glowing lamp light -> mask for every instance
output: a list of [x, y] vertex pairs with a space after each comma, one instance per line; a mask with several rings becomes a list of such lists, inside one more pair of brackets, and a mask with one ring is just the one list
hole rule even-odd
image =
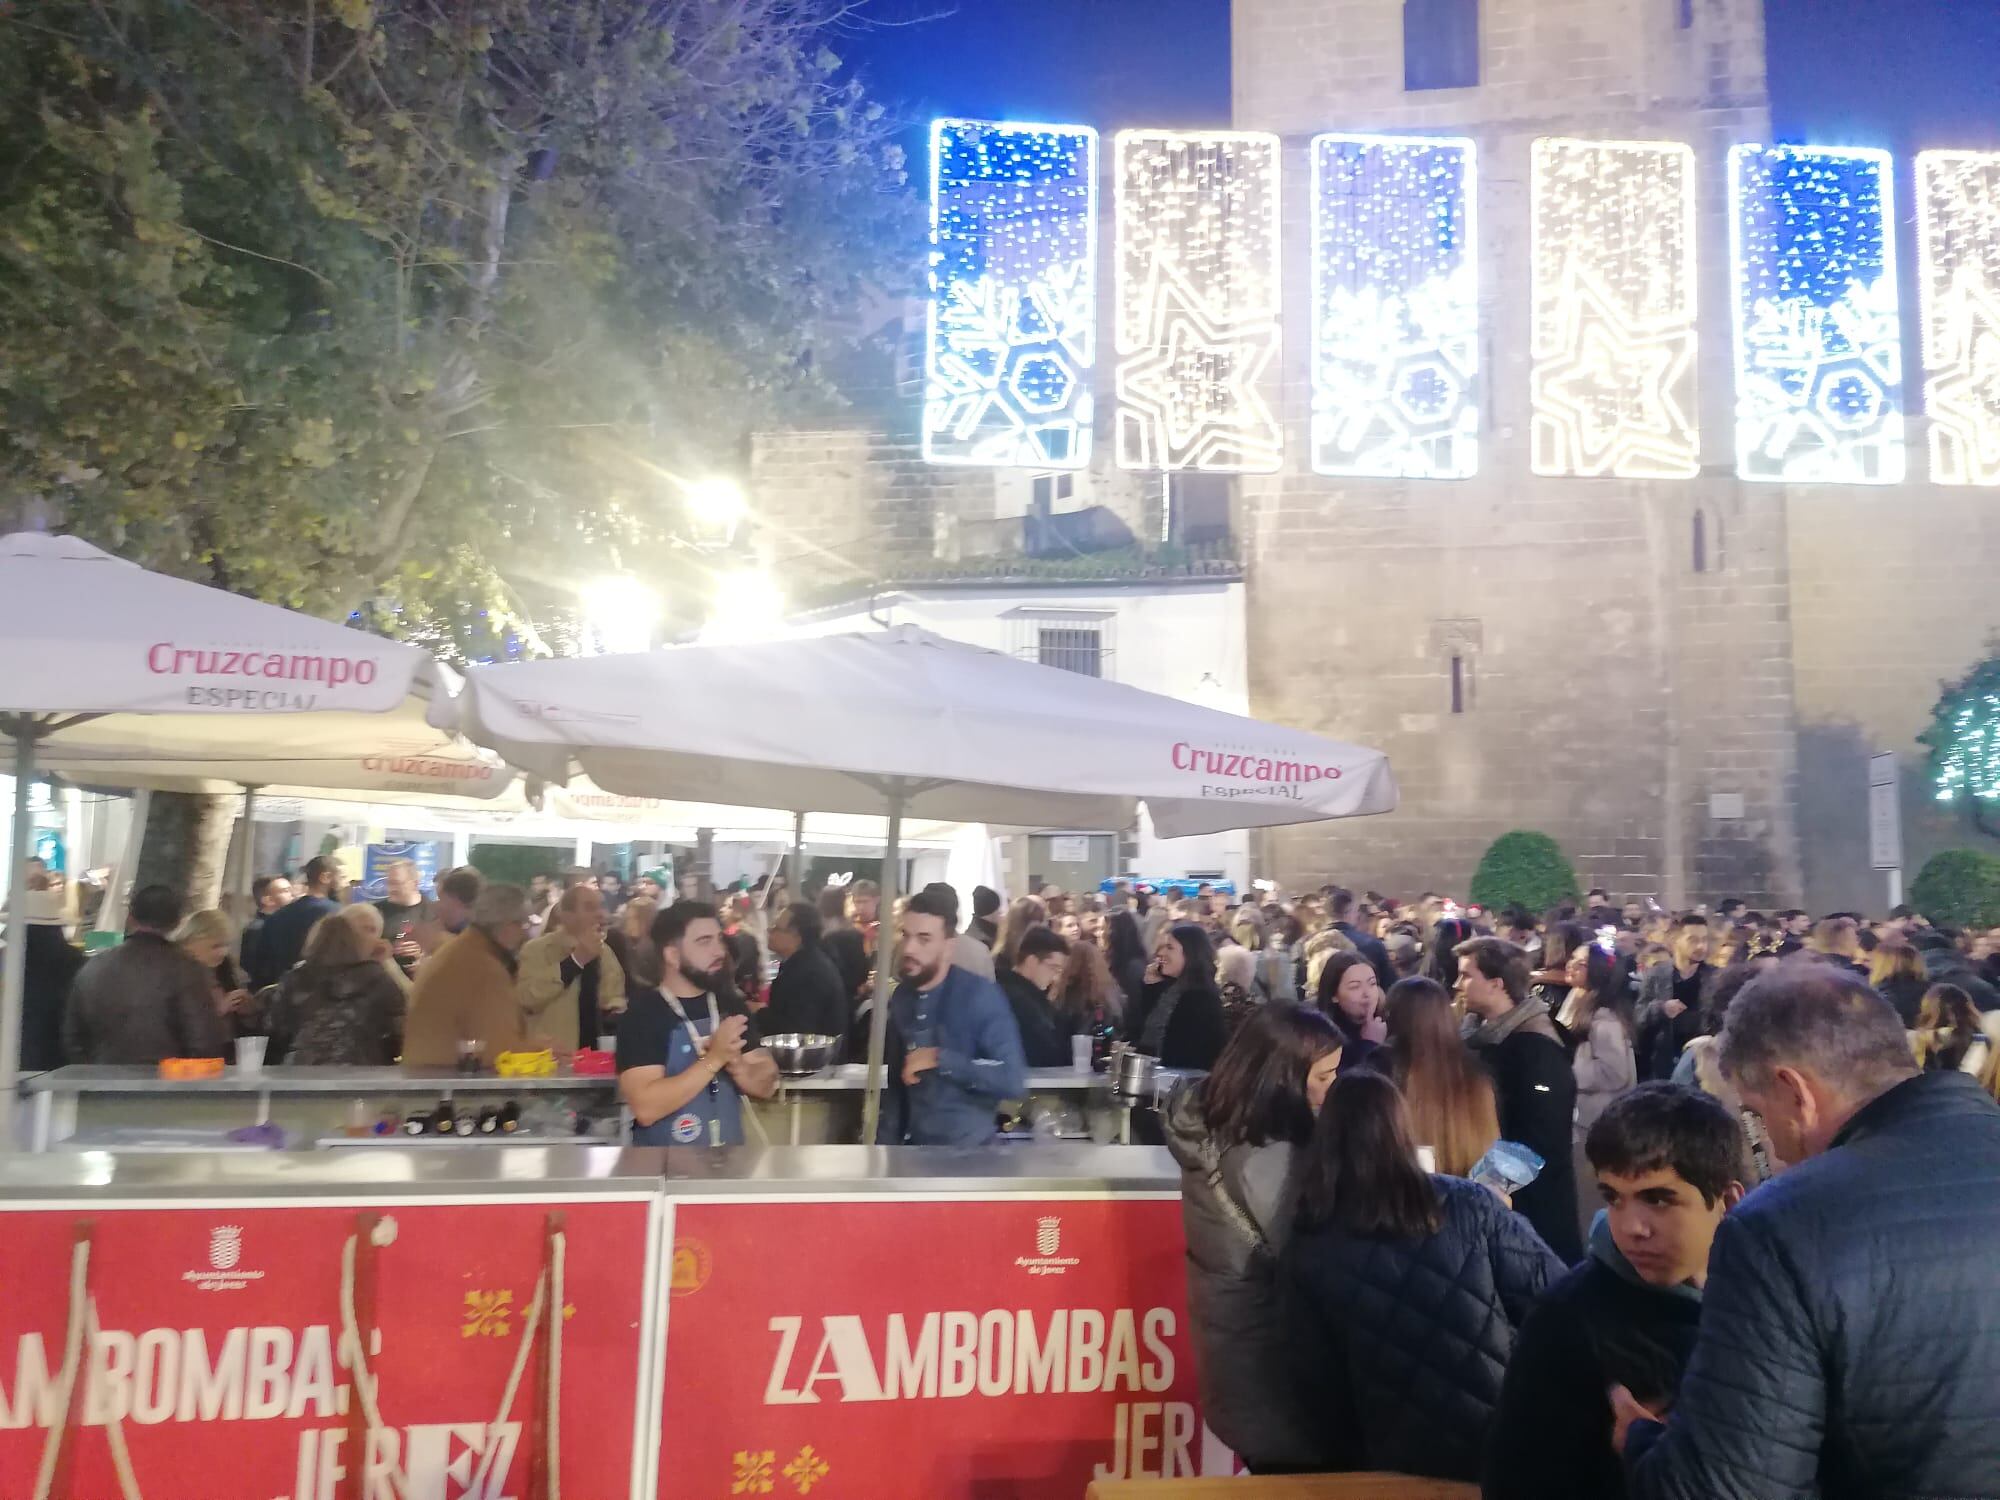
[[584, 594], [584, 615], [589, 634], [599, 653], [645, 652], [654, 646], [663, 613], [662, 601], [655, 590], [631, 575], [613, 575], [595, 581]]
[[695, 532], [694, 540], [703, 545], [727, 546], [748, 514], [748, 500], [739, 484], [727, 476], [712, 476], [683, 486], [683, 498], [687, 517]]
[[2000, 486], [2000, 152], [1928, 151], [1917, 155], [1916, 170], [1925, 381], [1924, 402], [1929, 419], [1930, 474], [1934, 483], [1956, 486]]
[[719, 572], [715, 577], [715, 594], [708, 619], [699, 635], [703, 644], [744, 644], [780, 636], [787, 607], [785, 596], [775, 577], [766, 568], [749, 567]]
[[1128, 469], [1271, 472], [1282, 459], [1282, 436], [1267, 394], [1280, 352], [1280, 142], [1266, 133], [1133, 130], [1116, 137], [1116, 316], [1117, 462]]
[[1097, 133], [1088, 127], [938, 119], [931, 128], [931, 261], [922, 442], [924, 457], [933, 463], [1080, 470], [1090, 461], [1097, 315]]
[[1700, 466], [1696, 397], [1696, 212], [1694, 156], [1687, 144], [1611, 142], [1549, 138], [1534, 142], [1531, 175], [1533, 314], [1531, 351], [1532, 471], [1541, 476], [1678, 479], [1696, 476]]
[[1892, 162], [1888, 152], [1869, 149], [1744, 145], [1730, 151], [1731, 231], [1736, 339], [1737, 472], [1752, 481], [1890, 484], [1902, 481], [1906, 469], [1900, 315], [1894, 251]]
[[1475, 217], [1476, 146], [1469, 139], [1324, 133], [1312, 141], [1312, 464], [1320, 474], [1364, 477], [1458, 479], [1476, 474], [1481, 399]]

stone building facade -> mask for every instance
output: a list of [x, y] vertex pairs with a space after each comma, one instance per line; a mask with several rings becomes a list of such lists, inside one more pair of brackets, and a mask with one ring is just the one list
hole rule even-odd
[[[1906, 866], [1967, 836], [1927, 800], [1918, 745], [1941, 679], [1964, 672], [2000, 624], [2000, 493], [1930, 484], [1922, 417], [1910, 420], [1910, 482], [1874, 488], [1741, 483], [1735, 476], [1726, 151], [1771, 137], [1761, 0], [1406, 0], [1429, 14], [1462, 3], [1477, 12], [1477, 82], [1469, 87], [1406, 89], [1404, 0], [1233, 0], [1233, 126], [1278, 133], [1284, 143], [1284, 467], [1276, 474], [1162, 483], [1110, 467], [1110, 371], [1100, 366], [1097, 459], [1053, 508], [1101, 507], [1146, 547], [1185, 558], [1188, 522], [1245, 577], [1250, 712], [1386, 750], [1405, 794], [1395, 815], [1262, 834], [1256, 868], [1290, 885], [1337, 879], [1388, 891], [1463, 890], [1485, 845], [1508, 828], [1540, 828], [1564, 845], [1586, 883], [1671, 906], [1736, 894], [1757, 904], [1880, 909], [1886, 888], [1866, 858], [1866, 761], [1872, 752], [1903, 756]], [[1478, 141], [1483, 410], [1480, 473], [1465, 481], [1338, 479], [1310, 471], [1308, 142], [1326, 130], [1446, 133]], [[1686, 141], [1697, 157], [1701, 474], [1684, 482], [1537, 478], [1529, 465], [1530, 143], [1542, 136]], [[772, 434], [758, 440], [751, 479], [765, 554], [789, 580], [891, 580], [1002, 551], [990, 529], [1019, 525], [1033, 476], [923, 464], [913, 441], [919, 395], [908, 388], [878, 429]], [[1900, 211], [1908, 405], [1920, 406], [1912, 215]], [[1898, 205], [1911, 202], [1911, 162], [1896, 162]]]

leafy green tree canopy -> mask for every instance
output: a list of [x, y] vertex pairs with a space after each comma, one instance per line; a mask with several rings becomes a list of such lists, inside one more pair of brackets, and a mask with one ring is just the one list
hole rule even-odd
[[352, 612], [443, 650], [464, 649], [483, 611], [521, 616], [523, 596], [556, 597], [600, 574], [631, 568], [674, 591], [681, 484], [735, 464], [750, 427], [831, 395], [823, 379], [865, 286], [901, 293], [921, 270], [920, 227], [885, 122], [828, 48], [839, 0], [42, 0], [0, 8], [0, 507], [81, 534], [145, 564], [327, 615]]
[[1964, 807], [1973, 826], [1989, 836], [2000, 838], [2000, 750], [2000, 654], [1977, 665], [1963, 680], [1945, 686], [1935, 707], [1931, 726], [1919, 738], [1930, 750], [1929, 770], [1938, 801]]
[[1910, 887], [1910, 904], [1933, 922], [1958, 927], [1988, 928], [2000, 926], [2000, 858], [1974, 849], [1953, 849], [1940, 852], [1928, 860]]

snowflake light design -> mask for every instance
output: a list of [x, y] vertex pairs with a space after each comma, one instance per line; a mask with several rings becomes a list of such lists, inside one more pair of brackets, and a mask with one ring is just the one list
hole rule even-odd
[[1477, 471], [1480, 404], [1475, 215], [1475, 145], [1464, 139], [1328, 134], [1313, 140], [1313, 468], [1323, 474], [1402, 478], [1464, 479]]
[[931, 270], [922, 451], [930, 462], [1061, 469], [1083, 468], [1089, 461], [1094, 402], [1090, 381], [1095, 362], [1097, 303], [1096, 289], [1097, 135], [1090, 128], [939, 119], [932, 126]]
[[1264, 473], [1278, 468], [1283, 440], [1265, 388], [1280, 348], [1279, 209], [1279, 141], [1261, 133], [1125, 131], [1117, 137], [1116, 382], [1119, 403], [1117, 459], [1124, 468]]
[[1916, 166], [1926, 410], [1930, 418], [1929, 442], [1932, 480], [1943, 485], [2000, 487], [2000, 152], [1931, 151], [1918, 154]]
[[1729, 153], [1736, 335], [1736, 434], [1739, 475], [1747, 480], [1882, 484], [1899, 482], [1905, 475], [1902, 351], [1891, 217], [1893, 188], [1889, 153], [1871, 150], [1748, 145]]
[[1693, 152], [1683, 144], [1542, 139], [1534, 143], [1532, 179], [1533, 328], [1531, 354], [1532, 468], [1540, 475], [1672, 479], [1694, 477], [1700, 465], [1696, 399], [1696, 212]]

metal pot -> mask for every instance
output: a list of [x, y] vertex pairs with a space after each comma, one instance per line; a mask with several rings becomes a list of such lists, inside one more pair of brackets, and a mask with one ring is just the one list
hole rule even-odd
[[763, 1039], [762, 1044], [772, 1055], [782, 1075], [789, 1077], [803, 1077], [817, 1074], [829, 1066], [840, 1043], [841, 1038], [820, 1034], [781, 1033]]
[[1111, 1077], [1113, 1095], [1124, 1099], [1143, 1100], [1151, 1096], [1159, 1064], [1155, 1057], [1135, 1051], [1128, 1051], [1117, 1057]]

